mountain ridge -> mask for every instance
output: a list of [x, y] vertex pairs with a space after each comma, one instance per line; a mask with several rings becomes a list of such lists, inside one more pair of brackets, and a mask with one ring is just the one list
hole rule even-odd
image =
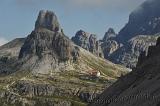
[[[114, 63], [123, 65], [129, 68], [135, 68], [136, 65], [138, 60], [138, 56], [139, 56], [141, 52], [145, 51], [147, 52], [148, 47], [152, 45], [155, 45], [158, 35], [159, 37], [160, 27], [160, 13], [158, 10], [160, 9], [159, 6], [160, 3], [159, 0], [145, 0], [140, 6], [130, 13], [128, 22], [120, 31], [117, 35], [117, 36], [107, 40], [106, 43], [103, 44], [104, 52], [104, 57]], [[141, 35], [146, 36], [144, 37], [138, 37]]]
[[90, 106], [118, 106], [126, 106], [124, 105], [131, 106], [136, 106], [159, 106], [159, 100], [160, 102], [159, 95], [159, 87], [160, 87], [158, 83], [159, 83], [159, 72], [160, 66], [159, 68], [159, 63], [160, 41], [160, 37], [159, 37], [155, 46], [150, 46], [147, 54], [144, 52], [143, 51], [139, 57], [138, 63], [136, 67], [133, 71], [126, 75], [121, 77], [117, 82], [112, 85], [107, 89], [98, 97], [93, 102]]
[[159, 21], [160, 13], [157, 11], [160, 9], [159, 6], [160, 2], [157, 0], [148, 0], [143, 3], [136, 9], [131, 13], [129, 17], [129, 21], [123, 29], [119, 32], [117, 40], [123, 43], [124, 42], [128, 41], [128, 40], [137, 35], [153, 35], [157, 33], [159, 33], [159, 29], [160, 29], [159, 25], [160, 19]]

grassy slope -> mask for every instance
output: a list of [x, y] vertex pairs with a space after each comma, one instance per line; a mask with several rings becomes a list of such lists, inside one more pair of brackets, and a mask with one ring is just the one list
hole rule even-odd
[[128, 71], [125, 67], [111, 63], [110, 61], [97, 57], [92, 54], [89, 53], [89, 52], [82, 49], [81, 48], [82, 54], [81, 52], [81, 57], [82, 59], [81, 60], [94, 69], [101, 72], [101, 74], [105, 76], [106, 78], [111, 79], [117, 79], [115, 78], [120, 77], [121, 74], [126, 74]]
[[[95, 56], [88, 52], [82, 49], [80, 50], [81, 54], [80, 58], [79, 63], [75, 64], [73, 64], [74, 69], [65, 71], [63, 72], [56, 73], [53, 75], [36, 75], [38, 76], [32, 75], [33, 74], [29, 71], [19, 71], [9, 75], [0, 77], [0, 91], [4, 91], [2, 90], [8, 91], [11, 93], [17, 94], [14, 92], [10, 92], [10, 87], [17, 83], [18, 81], [25, 80], [35, 84], [46, 84], [53, 85], [58, 88], [62, 90], [78, 89], [76, 88], [82, 89], [84, 89], [80, 91], [87, 92], [97, 91], [102, 92], [106, 87], [111, 85], [116, 79], [118, 77], [122, 74], [124, 74], [126, 73], [126, 69], [121, 66], [117, 65], [114, 64], [108, 61]], [[75, 106], [85, 106], [86, 104], [85, 102], [80, 100], [77, 96], [61, 96], [56, 95], [52, 96], [40, 97], [34, 96], [36, 97], [29, 98], [26, 96], [22, 96], [23, 98], [32, 99], [40, 99], [47, 98], [51, 100], [62, 100], [71, 101], [72, 105]], [[94, 69], [95, 70], [100, 71], [102, 76], [100, 78], [96, 79], [92, 79], [87, 73], [87, 71], [90, 69]], [[87, 67], [82, 67], [83, 65], [86, 66], [88, 66], [89, 69], [88, 70], [87, 69], [86, 71]]]

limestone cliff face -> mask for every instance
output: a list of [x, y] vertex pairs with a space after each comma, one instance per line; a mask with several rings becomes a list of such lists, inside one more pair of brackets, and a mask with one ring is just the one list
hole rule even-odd
[[21, 49], [19, 57], [19, 59], [24, 58], [29, 58], [30, 56], [34, 56], [34, 55], [38, 57], [40, 59], [44, 57], [42, 56], [48, 55], [52, 55], [61, 60], [68, 60], [71, 56], [71, 51], [72, 47], [70, 43], [70, 40], [68, 39], [63, 35], [61, 33], [55, 32], [50, 31], [46, 29], [42, 29], [40, 30], [36, 30], [34, 31], [27, 37], [25, 42]]
[[77, 45], [87, 50], [96, 55], [100, 57], [103, 57], [103, 52], [101, 46], [101, 42], [97, 40], [97, 38], [95, 34], [91, 34], [82, 30], [79, 30], [73, 38], [72, 36], [72, 41]]
[[54, 70], [62, 63], [69, 62], [67, 61], [72, 61], [75, 55], [78, 54], [74, 47], [72, 43], [64, 34], [64, 33], [58, 31], [60, 27], [57, 19], [55, 14], [53, 12], [47, 11], [40, 11], [39, 15], [36, 22], [35, 29], [26, 39], [24, 44], [21, 49], [19, 55], [19, 60], [22, 61], [24, 68], [27, 68], [28, 70], [32, 70], [36, 72], [46, 73], [50, 70]]
[[137, 61], [138, 63], [138, 58], [142, 51], [143, 52], [147, 52], [149, 47], [149, 46], [156, 45], [156, 41], [157, 39], [160, 35], [158, 34], [154, 35], [141, 35], [134, 37], [131, 39], [124, 45], [119, 48], [113, 53], [108, 57], [108, 59], [117, 64], [120, 64], [125, 66], [129, 68], [133, 68], [136, 67]]
[[156, 46], [150, 46], [148, 50], [148, 53], [144, 52], [142, 52], [139, 58], [138, 63], [136, 67], [133, 71], [128, 74], [124, 76], [121, 76], [118, 81], [108, 88], [96, 99], [93, 102], [90, 106], [159, 106], [160, 104], [160, 96], [159, 98], [160, 90], [159, 92], [160, 86], [159, 87], [160, 79], [160, 71], [159, 73], [160, 67], [160, 38], [158, 38]]

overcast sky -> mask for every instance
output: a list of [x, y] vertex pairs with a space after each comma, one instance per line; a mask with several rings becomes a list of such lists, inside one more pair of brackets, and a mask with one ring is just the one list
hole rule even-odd
[[119, 30], [127, 23], [129, 14], [132, 11], [143, 2], [146, 0], [1, 0], [0, 3], [0, 45], [5, 43], [9, 40], [11, 40], [17, 37], [24, 37], [31, 33], [31, 32], [34, 28], [34, 26], [39, 10], [50, 10], [55, 12], [64, 31], [69, 37], [74, 36], [76, 32], [77, 31], [81, 29], [92, 33], [97, 34], [97, 35], [100, 39], [108, 29], [109, 27], [113, 27], [116, 30], [117, 34]]

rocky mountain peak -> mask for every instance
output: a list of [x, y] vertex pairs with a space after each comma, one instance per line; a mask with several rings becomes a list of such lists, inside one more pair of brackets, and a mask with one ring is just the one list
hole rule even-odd
[[113, 28], [109, 28], [107, 32], [107, 33], [112, 34], [116, 34]]
[[90, 34], [89, 33], [82, 30], [78, 30], [80, 31], [77, 31], [76, 35], [74, 36], [79, 37], [89, 38]]
[[29, 69], [37, 72], [44, 73], [48, 71], [46, 70], [56, 70], [57, 67], [58, 69], [61, 63], [64, 64], [69, 61], [72, 62], [78, 59], [78, 51], [72, 43], [62, 32], [58, 32], [58, 29], [57, 29], [59, 26], [56, 15], [52, 12], [48, 11], [40, 11], [38, 18], [36, 22], [36, 27], [34, 31], [26, 38], [25, 42], [20, 51], [19, 55], [19, 59], [24, 65], [25, 70], [27, 66]]
[[89, 46], [88, 41], [89, 43], [89, 38], [90, 34], [82, 30], [78, 30], [80, 31], [77, 31], [74, 37], [72, 37], [72, 41], [76, 44], [83, 48], [87, 50], [89, 50]]
[[77, 32], [73, 38], [72, 36], [72, 41], [77, 45], [85, 49], [98, 56], [103, 57], [103, 52], [101, 47], [101, 43], [97, 40], [97, 36], [95, 34], [91, 34], [82, 30], [81, 30], [77, 31]]
[[127, 41], [133, 37], [135, 37], [137, 35], [153, 35], [160, 32], [160, 15], [159, 8], [160, 10], [159, 4], [160, 6], [160, 1], [158, 0], [146, 0], [146, 1], [132, 12], [129, 17], [129, 21], [125, 26], [119, 33], [118, 36], [118, 40], [123, 43]]
[[35, 30], [43, 28], [45, 28], [52, 31], [59, 31], [60, 29], [60, 27], [57, 17], [54, 12], [50, 11], [46, 10], [48, 11], [41, 10], [39, 13], [38, 17], [35, 24]]
[[105, 34], [103, 38], [103, 41], [107, 41], [108, 39], [116, 37], [117, 34], [115, 32], [113, 28], [109, 28], [107, 32]]

